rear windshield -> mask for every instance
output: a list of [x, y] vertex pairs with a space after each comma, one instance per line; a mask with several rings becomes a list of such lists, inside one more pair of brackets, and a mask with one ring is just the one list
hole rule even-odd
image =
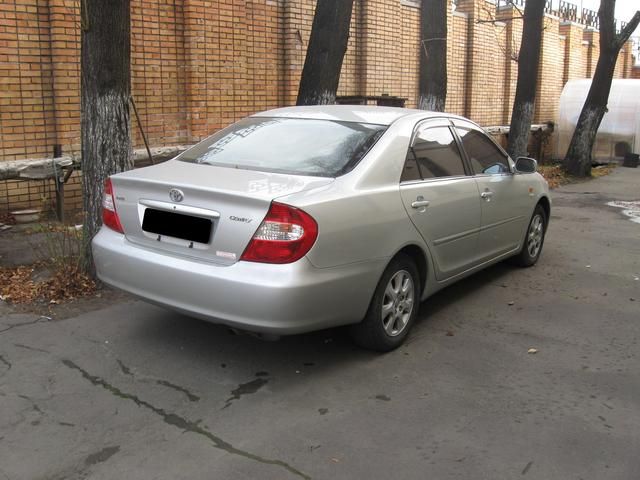
[[341, 175], [352, 169], [368, 151], [382, 134], [387, 126], [360, 123], [310, 119], [251, 117], [242, 120], [220, 131], [184, 152], [178, 159], [187, 162], [235, 168], [303, 175], [333, 177]]

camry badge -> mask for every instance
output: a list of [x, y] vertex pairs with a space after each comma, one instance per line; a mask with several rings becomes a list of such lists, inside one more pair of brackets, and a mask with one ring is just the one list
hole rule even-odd
[[184, 199], [184, 195], [182, 191], [178, 189], [174, 188], [173, 188], [169, 190], [169, 196], [172, 201], [176, 202], [180, 202]]

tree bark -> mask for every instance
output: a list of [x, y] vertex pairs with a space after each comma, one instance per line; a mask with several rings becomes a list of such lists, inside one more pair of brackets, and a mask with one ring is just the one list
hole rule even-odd
[[130, 136], [130, 114], [129, 110], [130, 86], [130, 0], [81, 0], [81, 159], [83, 194], [83, 203], [85, 215], [83, 232], [85, 269], [90, 275], [95, 274], [90, 242], [101, 226], [101, 206], [105, 180], [109, 175], [133, 168], [132, 148]]
[[526, 156], [528, 151], [528, 143], [535, 104], [540, 57], [545, 0], [529, 0], [525, 3], [522, 39], [518, 57], [518, 74], [515, 98], [511, 118], [507, 149], [512, 158], [516, 159], [520, 156]]
[[421, 32], [419, 90], [418, 108], [425, 110], [438, 111], [444, 111], [445, 107], [447, 91], [447, 8], [448, 4], [447, 0], [422, 0], [421, 17]]
[[297, 98], [296, 105], [319, 105], [335, 103], [342, 64], [347, 47], [353, 4], [353, 0], [318, 0], [313, 20], [311, 33]]
[[616, 63], [619, 51], [634, 31], [640, 22], [640, 11], [636, 12], [634, 16], [621, 32], [617, 35], [614, 15], [615, 7], [615, 0], [601, 0], [600, 7], [598, 13], [600, 25], [600, 53], [595, 72], [588, 95], [580, 115], [565, 158], [568, 173], [580, 177], [591, 176], [592, 152], [598, 130], [604, 115], [607, 111], [607, 104], [611, 88]]

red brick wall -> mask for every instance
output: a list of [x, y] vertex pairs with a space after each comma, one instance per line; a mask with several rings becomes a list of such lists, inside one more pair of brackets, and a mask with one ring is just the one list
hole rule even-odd
[[[132, 91], [142, 122], [152, 146], [193, 143], [216, 130], [252, 112], [295, 103], [315, 6], [314, 0], [131, 0], [132, 70]], [[51, 156], [55, 144], [67, 155], [79, 152], [79, 0], [4, 0], [0, 5], [0, 161]], [[523, 25], [511, 9], [498, 10], [490, 0], [458, 0], [456, 12], [448, 16], [448, 111], [467, 116], [484, 125], [509, 124], [517, 76], [517, 58]], [[406, 98], [408, 107], [416, 106], [420, 43], [419, 0], [355, 0], [349, 42], [340, 80], [339, 95], [392, 95]], [[592, 76], [598, 56], [598, 33], [575, 24], [561, 24], [560, 19], [546, 15], [535, 122], [555, 120], [559, 95], [566, 80]], [[50, 186], [37, 187], [29, 184], [0, 182], [0, 211], [40, 203], [41, 192], [50, 192]], [[637, 69], [632, 71], [631, 47], [624, 46], [615, 74], [620, 77], [640, 76]], [[132, 117], [132, 133], [135, 147], [143, 146], [136, 119]]]

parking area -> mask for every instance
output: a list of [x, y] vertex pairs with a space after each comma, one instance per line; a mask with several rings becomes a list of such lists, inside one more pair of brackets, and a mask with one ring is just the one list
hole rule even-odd
[[60, 321], [14, 312], [7, 306], [0, 306], [0, 479], [103, 479], [126, 478], [165, 479], [290, 479], [300, 478], [451, 479], [631, 479], [640, 477], [640, 362], [640, 226], [607, 202], [640, 200], [640, 170], [620, 168], [607, 177], [561, 188], [553, 193], [554, 205], [544, 252], [537, 266], [524, 270], [500, 263], [437, 294], [422, 305], [420, 319], [404, 347], [383, 356], [355, 348], [342, 328], [289, 338], [267, 343], [131, 299]]

